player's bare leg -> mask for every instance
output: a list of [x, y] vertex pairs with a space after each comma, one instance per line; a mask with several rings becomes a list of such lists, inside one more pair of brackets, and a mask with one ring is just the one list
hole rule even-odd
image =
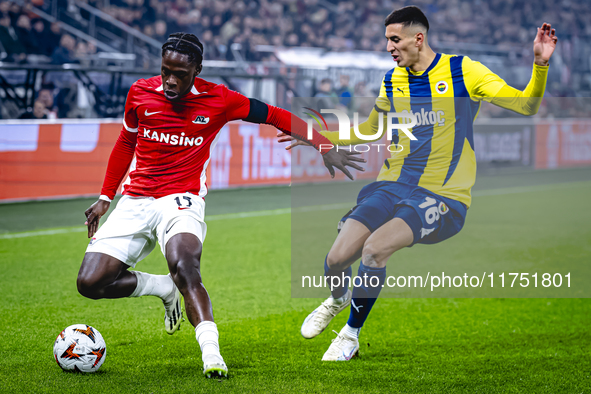
[[[180, 294], [170, 276], [164, 275], [154, 275], [137, 271], [128, 271], [129, 266], [122, 261], [105, 253], [95, 252], [86, 252], [78, 276], [78, 290], [84, 296], [95, 299], [104, 298], [138, 297], [146, 295], [158, 296], [163, 302], [165, 309], [165, 327], [168, 334], [172, 334], [179, 328], [181, 319]], [[110, 202], [100, 199], [86, 210], [88, 233], [90, 239], [97, 233], [100, 219], [109, 209]], [[93, 242], [103, 243], [105, 241], [93, 239]]]
[[370, 237], [371, 233], [369, 229], [362, 223], [354, 219], [347, 219], [332, 246], [327, 257], [327, 263], [330, 268], [343, 270], [349, 267], [361, 257], [361, 252], [366, 240]]
[[218, 341], [219, 333], [214, 322], [211, 302], [208, 293], [203, 284], [200, 272], [200, 261], [202, 250], [202, 244], [198, 237], [189, 233], [180, 233], [170, 238], [166, 245], [166, 257], [172, 277], [185, 300], [185, 307], [188, 319], [195, 328], [196, 337], [201, 349], [204, 366], [204, 373], [207, 377], [216, 376], [227, 376], [227, 367], [220, 354]]
[[[380, 292], [385, 276], [385, 268], [388, 260], [392, 254], [401, 249], [412, 244], [414, 238], [412, 230], [402, 218], [394, 218], [380, 227], [370, 235], [364, 243], [361, 255], [362, 261], [358, 275], [363, 276], [367, 275], [369, 286], [364, 283], [354, 289], [351, 304], [350, 316], [347, 324], [343, 327], [322, 358], [323, 361], [348, 361], [358, 353], [359, 347], [358, 339], [360, 330], [368, 316]], [[377, 278], [375, 287], [371, 284], [373, 277]]]
[[362, 259], [365, 265], [372, 268], [382, 268], [386, 266], [388, 260], [393, 253], [412, 244], [413, 240], [413, 232], [406, 222], [400, 218], [395, 217], [380, 227], [372, 234], [368, 238], [363, 246], [362, 255]]
[[129, 265], [107, 254], [90, 252], [85, 254], [79, 273], [77, 281], [78, 290], [80, 294], [91, 299], [137, 297], [148, 295], [158, 296], [163, 302], [166, 310], [165, 323], [166, 331], [170, 334], [174, 333], [179, 327], [181, 319], [180, 294], [170, 276], [164, 275], [153, 275], [138, 271], [128, 271]]
[[84, 296], [92, 299], [129, 297], [137, 287], [137, 280], [135, 275], [128, 271], [129, 266], [114, 257], [101, 253], [86, 253], [80, 268], [77, 280], [77, 285], [79, 293]]
[[[330, 285], [334, 275], [335, 280], [344, 276], [351, 276], [350, 266], [361, 257], [362, 249], [365, 242], [371, 234], [370, 230], [362, 223], [354, 219], [347, 219], [342, 228], [326, 258], [325, 275]], [[348, 287], [348, 283], [341, 283], [336, 287], [331, 287], [331, 291], [332, 295], [317, 308], [307, 316], [301, 328], [301, 332], [302, 336], [309, 339], [318, 335], [324, 331], [332, 319], [349, 305], [352, 298], [352, 294]]]

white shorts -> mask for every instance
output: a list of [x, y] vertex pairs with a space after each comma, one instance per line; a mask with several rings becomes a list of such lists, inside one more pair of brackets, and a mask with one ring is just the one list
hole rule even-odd
[[158, 241], [164, 256], [166, 256], [166, 244], [171, 237], [180, 233], [187, 233], [194, 234], [203, 244], [207, 229], [204, 219], [205, 203], [202, 197], [189, 193], [179, 193], [156, 199], [152, 197], [134, 197], [126, 195], [122, 197], [105, 223], [101, 226], [88, 245], [86, 252], [104, 253], [113, 257], [134, 268], [136, 263], [149, 255]]

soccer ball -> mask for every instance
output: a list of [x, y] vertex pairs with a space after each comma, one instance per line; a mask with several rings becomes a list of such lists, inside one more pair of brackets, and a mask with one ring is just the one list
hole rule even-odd
[[101, 334], [94, 328], [85, 324], [76, 324], [68, 327], [60, 333], [54, 343], [53, 352], [55, 360], [62, 369], [88, 373], [97, 371], [103, 363], [106, 357], [106, 344]]

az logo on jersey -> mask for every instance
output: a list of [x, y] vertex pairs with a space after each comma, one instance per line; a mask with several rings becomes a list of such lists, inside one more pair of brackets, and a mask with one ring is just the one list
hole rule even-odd
[[192, 123], [197, 124], [206, 124], [208, 123], [210, 118], [208, 117], [198, 115], [196, 118]]

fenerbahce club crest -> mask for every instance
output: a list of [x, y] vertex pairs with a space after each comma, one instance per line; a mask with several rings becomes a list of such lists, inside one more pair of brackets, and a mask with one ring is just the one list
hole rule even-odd
[[447, 82], [443, 81], [439, 81], [436, 85], [436, 89], [439, 94], [443, 94], [447, 92], [448, 88], [448, 86]]

